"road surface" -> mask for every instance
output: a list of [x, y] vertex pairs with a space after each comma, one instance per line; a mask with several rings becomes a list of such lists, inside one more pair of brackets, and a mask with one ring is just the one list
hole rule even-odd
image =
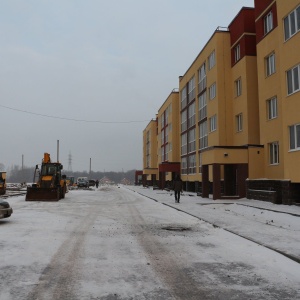
[[101, 299], [105, 300], [122, 299], [245, 299], [299, 299], [299, 264], [256, 244], [241, 238], [184, 213], [151, 200], [127, 189], [115, 187], [101, 187], [97, 190], [70, 191], [63, 200], [56, 202], [24, 202], [24, 196], [11, 198], [10, 203], [14, 210], [12, 217], [0, 222], [1, 275], [0, 286], [0, 299], [81, 299]]

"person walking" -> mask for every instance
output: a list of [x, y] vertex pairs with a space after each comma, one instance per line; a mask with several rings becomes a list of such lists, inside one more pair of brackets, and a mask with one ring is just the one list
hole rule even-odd
[[180, 194], [183, 190], [183, 183], [179, 175], [177, 175], [174, 181], [173, 186], [174, 193], [175, 197], [175, 203], [180, 203]]

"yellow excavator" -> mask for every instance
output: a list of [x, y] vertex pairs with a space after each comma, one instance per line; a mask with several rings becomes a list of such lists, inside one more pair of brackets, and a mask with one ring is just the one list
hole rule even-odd
[[50, 155], [49, 153], [44, 153], [44, 160], [43, 158], [40, 170], [37, 164], [34, 175], [34, 182], [31, 187], [27, 187], [27, 191], [25, 201], [58, 201], [63, 198], [65, 198], [66, 188], [66, 175], [61, 174], [63, 167], [59, 162], [51, 162]]

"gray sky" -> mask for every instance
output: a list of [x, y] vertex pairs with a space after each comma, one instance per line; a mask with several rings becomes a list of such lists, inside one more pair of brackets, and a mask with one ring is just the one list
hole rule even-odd
[[[200, 0], [109, 0], [0, 0], [0, 124], [1, 128], [0, 151], [0, 160], [7, 168], [14, 164], [21, 165], [23, 153], [25, 166], [33, 166], [41, 161], [44, 152], [49, 152], [56, 161], [56, 143], [60, 140], [60, 159], [66, 170], [68, 166], [68, 154], [72, 154], [72, 171], [88, 170], [91, 157], [93, 171], [118, 171], [142, 168], [142, 132], [148, 123], [152, 119], [173, 88], [178, 88], [178, 76], [183, 75], [218, 26], [227, 26], [243, 6], [254, 6], [254, 0], [214, 0], [209, 2]], [[63, 118], [90, 121], [84, 122], [67, 120]], [[53, 116], [58, 118], [43, 117], [35, 114]]]

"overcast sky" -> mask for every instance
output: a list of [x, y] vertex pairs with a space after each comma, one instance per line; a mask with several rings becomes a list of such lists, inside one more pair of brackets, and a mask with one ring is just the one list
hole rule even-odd
[[[0, 0], [0, 124], [1, 128], [0, 147], [0, 160], [7, 168], [13, 165], [21, 165], [23, 154], [25, 166], [33, 166], [41, 161], [44, 152], [49, 152], [56, 161], [57, 140], [60, 141], [60, 161], [64, 164], [64, 168], [68, 169], [68, 157], [71, 152], [73, 171], [89, 170], [90, 157], [93, 171], [125, 171], [133, 169], [142, 169], [142, 133], [148, 122], [152, 119], [173, 88], [178, 88], [178, 76], [183, 75], [218, 26], [227, 27], [243, 6], [254, 7], [254, 0], [214, 0], [209, 2], [202, 0], [105, 0]], [[57, 118], [44, 117], [40, 115], [52, 116]]]

